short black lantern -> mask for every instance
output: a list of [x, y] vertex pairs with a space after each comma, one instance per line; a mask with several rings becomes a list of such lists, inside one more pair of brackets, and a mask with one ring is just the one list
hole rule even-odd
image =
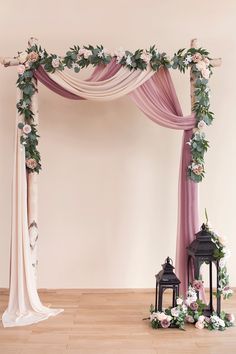
[[[215, 252], [217, 248], [215, 244], [212, 240], [212, 237], [207, 225], [203, 224], [200, 231], [195, 235], [196, 237], [194, 241], [187, 247], [188, 259], [188, 284], [192, 283], [192, 275], [197, 281], [200, 277], [200, 271], [201, 265], [205, 263], [209, 266], [209, 302], [203, 312], [205, 316], [211, 316], [214, 311], [213, 304], [213, 263], [216, 267], [216, 290], [219, 286], [219, 262], [215, 256]], [[221, 298], [217, 296], [217, 307], [216, 311], [218, 315], [220, 315], [221, 307]]]
[[159, 311], [162, 312], [163, 294], [166, 289], [172, 289], [173, 291], [172, 303], [172, 307], [176, 307], [176, 299], [179, 295], [179, 287], [180, 281], [175, 274], [173, 270], [175, 269], [173, 265], [172, 266], [172, 261], [168, 256], [164, 263], [162, 266], [163, 269], [157, 274], [155, 275], [156, 279], [156, 284], [155, 305], [155, 312]]

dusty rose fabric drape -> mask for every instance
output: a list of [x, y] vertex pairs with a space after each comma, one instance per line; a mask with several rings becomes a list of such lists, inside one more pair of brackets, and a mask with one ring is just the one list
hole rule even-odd
[[[182, 290], [186, 288], [186, 255], [185, 248], [193, 239], [194, 233], [198, 226], [198, 214], [197, 185], [187, 179], [186, 171], [190, 158], [189, 148], [186, 143], [192, 135], [191, 131], [195, 124], [194, 114], [183, 118], [181, 110], [168, 70], [162, 68], [156, 73], [149, 67], [144, 71], [131, 71], [119, 65], [113, 60], [109, 65], [96, 67], [90, 78], [84, 81], [73, 77], [66, 72], [57, 71], [53, 74], [47, 74], [41, 66], [35, 73], [35, 77], [50, 89], [60, 95], [70, 99], [88, 99], [98, 101], [112, 100], [128, 94], [142, 111], [157, 124], [170, 128], [184, 130], [180, 171], [179, 188], [179, 207], [176, 261], [177, 272], [182, 282]], [[25, 152], [20, 143], [20, 133], [17, 127], [16, 142], [16, 155], [14, 174], [12, 233], [10, 286], [9, 305], [2, 318], [4, 326], [17, 326], [35, 323], [48, 317], [60, 313], [60, 309], [50, 309], [42, 305], [38, 296], [32, 263], [30, 248], [29, 222], [28, 217], [32, 214], [30, 208], [36, 205], [37, 200], [29, 200], [29, 198], [37, 198], [37, 193], [27, 192], [27, 182], [25, 166]], [[21, 116], [17, 115], [17, 123], [21, 120]], [[37, 95], [34, 95], [33, 100], [37, 100]]]

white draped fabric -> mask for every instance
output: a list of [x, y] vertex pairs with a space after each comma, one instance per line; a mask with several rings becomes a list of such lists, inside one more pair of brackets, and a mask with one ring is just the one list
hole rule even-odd
[[[25, 162], [25, 150], [20, 141], [20, 131], [17, 127], [15, 141], [15, 158], [14, 165], [13, 188], [12, 230], [11, 249], [10, 287], [10, 291], [8, 307], [2, 316], [2, 320], [4, 327], [8, 327], [29, 325], [41, 321], [58, 314], [64, 310], [60, 309], [51, 309], [42, 305], [38, 295], [35, 275], [32, 263], [32, 258], [30, 242], [27, 207], [27, 180]], [[16, 121], [16, 128], [22, 120], [22, 117], [17, 112]], [[32, 107], [37, 106], [35, 100], [37, 100], [37, 92], [33, 97]], [[17, 88], [17, 103], [21, 96], [21, 91]]]

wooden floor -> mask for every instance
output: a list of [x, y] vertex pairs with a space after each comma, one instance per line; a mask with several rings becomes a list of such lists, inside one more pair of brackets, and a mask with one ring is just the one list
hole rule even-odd
[[[4, 329], [0, 324], [0, 354], [13, 353], [18, 354], [148, 354], [236, 354], [236, 327], [230, 328], [223, 332], [203, 330], [197, 330], [191, 325], [186, 326], [186, 331], [181, 331], [176, 329], [154, 330], [150, 327], [149, 321], [141, 320], [148, 315], [149, 305], [154, 302], [154, 293], [150, 291], [106, 290], [93, 291], [79, 290], [58, 290], [56, 291], [41, 291], [41, 298], [44, 303], [51, 306], [65, 309], [64, 313], [32, 326]], [[236, 302], [234, 298], [223, 303], [223, 307], [225, 311], [236, 313]], [[0, 309], [1, 315], [6, 306], [8, 296], [6, 291], [0, 290]]]

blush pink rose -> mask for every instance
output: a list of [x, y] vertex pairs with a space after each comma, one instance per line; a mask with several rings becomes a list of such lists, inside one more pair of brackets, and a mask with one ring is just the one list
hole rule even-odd
[[25, 134], [29, 134], [31, 131], [32, 130], [30, 125], [29, 124], [25, 124], [23, 128], [24, 129], [22, 129]]
[[203, 129], [207, 126], [206, 125], [205, 121], [201, 120], [202, 121], [199, 121], [198, 125], [198, 129], [202, 130]]
[[202, 55], [201, 54], [197, 52], [198, 53], [195, 53], [192, 57], [192, 61], [196, 63], [200, 62], [202, 59]]
[[29, 61], [33, 62], [37, 61], [39, 57], [38, 53], [37, 53], [33, 51], [29, 53], [28, 56]]
[[162, 329], [163, 328], [168, 328], [170, 325], [170, 321], [167, 319], [163, 319], [161, 322]]
[[195, 322], [193, 316], [189, 315], [186, 316], [186, 321], [189, 323], [194, 323]]
[[145, 51], [141, 54], [140, 58], [147, 64], [150, 62], [151, 58], [150, 52], [149, 54], [147, 51]]
[[18, 65], [17, 67], [17, 71], [19, 75], [23, 75], [25, 71], [25, 66], [21, 64], [22, 65]]
[[201, 71], [205, 69], [206, 69], [206, 63], [203, 61], [199, 61], [198, 63], [197, 61], [196, 68], [200, 71]]
[[205, 78], [207, 81], [209, 79], [210, 75], [210, 70], [206, 68], [207, 69], [203, 69], [202, 68], [201, 73], [204, 79]]
[[195, 327], [198, 329], [203, 329], [204, 327], [204, 323], [199, 321], [198, 320], [195, 324]]
[[34, 169], [37, 167], [37, 161], [35, 159], [31, 158], [26, 160], [26, 165], [28, 168], [33, 170]]
[[57, 58], [53, 58], [52, 61], [52, 65], [54, 68], [58, 68], [60, 64], [60, 60], [57, 56]]
[[226, 318], [229, 322], [233, 323], [235, 321], [235, 317], [234, 314], [228, 313], [227, 315], [226, 313]]

